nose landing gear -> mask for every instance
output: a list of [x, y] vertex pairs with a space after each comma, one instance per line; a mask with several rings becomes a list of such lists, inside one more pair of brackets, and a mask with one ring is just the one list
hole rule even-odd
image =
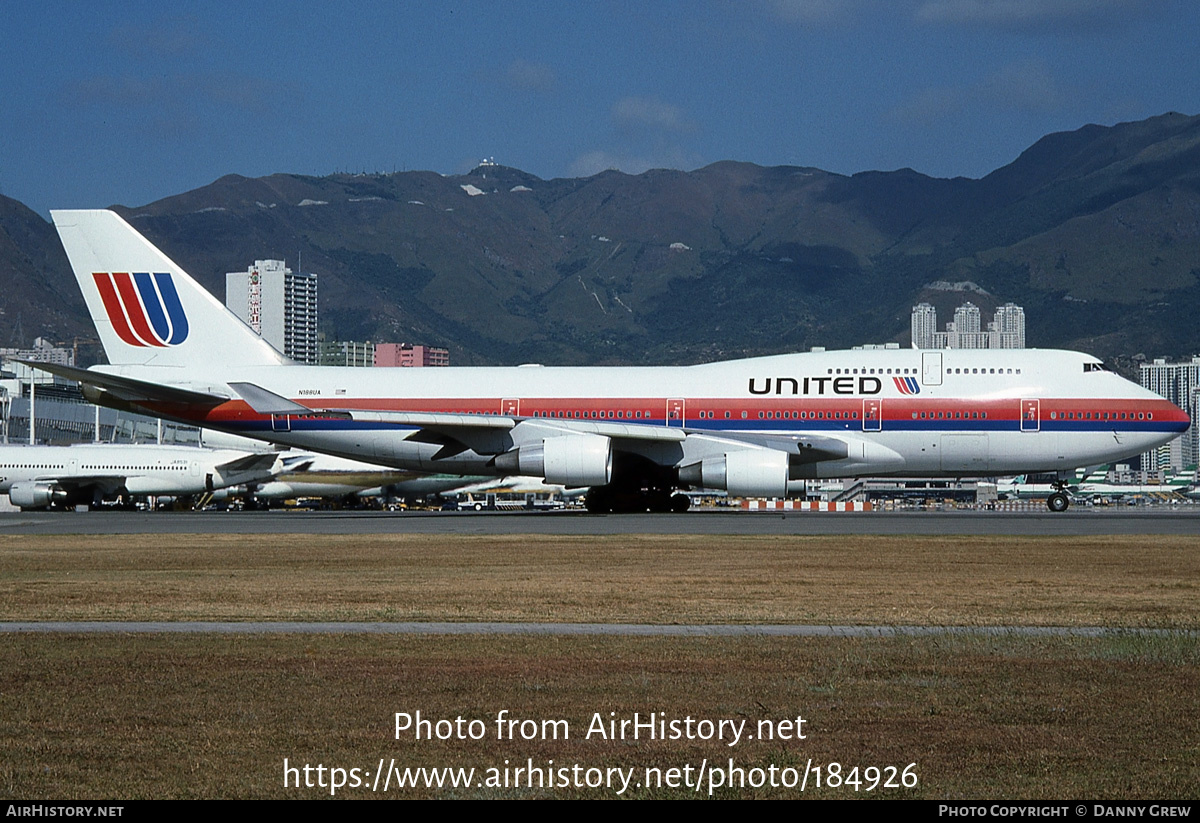
[[1061, 513], [1067, 511], [1070, 504], [1070, 500], [1066, 492], [1066, 484], [1062, 479], [1053, 483], [1054, 487], [1057, 490], [1047, 498], [1047, 506], [1050, 511], [1054, 513]]

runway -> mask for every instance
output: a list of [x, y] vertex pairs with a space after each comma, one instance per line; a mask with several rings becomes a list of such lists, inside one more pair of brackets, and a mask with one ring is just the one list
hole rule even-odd
[[704, 511], [676, 514], [595, 515], [573, 511], [541, 512], [383, 512], [332, 511], [204, 512], [11, 512], [0, 514], [0, 535], [151, 534], [365, 534], [498, 535], [526, 534], [575, 536], [637, 534], [752, 535], [996, 535], [1009, 536], [1200, 535], [1200, 506], [1175, 507], [1091, 509], [1075, 508], [1059, 515], [1048, 512], [881, 512], [859, 513]]

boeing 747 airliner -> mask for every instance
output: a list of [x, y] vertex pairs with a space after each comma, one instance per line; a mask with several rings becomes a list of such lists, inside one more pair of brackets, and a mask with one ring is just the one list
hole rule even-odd
[[[289, 362], [112, 211], [55, 211], [53, 217], [111, 364], [86, 370], [47, 365], [46, 369], [80, 381], [94, 402], [307, 449], [406, 469], [467, 475], [532, 475], [561, 486], [587, 489], [591, 511], [685, 509], [689, 499], [675, 490], [705, 488], [740, 496], [784, 496], [791, 483], [809, 478], [873, 476], [976, 476], [1063, 471], [1127, 458], [1169, 441], [1188, 428], [1188, 416], [1170, 402], [1115, 375], [1095, 357], [1067, 350], [936, 350], [835, 351], [772, 356], [684, 367], [547, 367], [375, 369], [300, 366]], [[1051, 510], [1065, 510], [1069, 498], [1060, 490], [1048, 498]]]

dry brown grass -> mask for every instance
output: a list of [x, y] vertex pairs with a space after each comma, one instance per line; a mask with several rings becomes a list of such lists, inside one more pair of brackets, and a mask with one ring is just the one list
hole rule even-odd
[[[876, 766], [917, 764], [919, 787], [887, 795], [935, 798], [1196, 798], [1200, 793], [1199, 643], [1194, 634], [1061, 639], [977, 635], [918, 638], [723, 638], [69, 635], [0, 635], [0, 796], [33, 798], [316, 797], [320, 789], [284, 789], [282, 761], [371, 769], [382, 756], [405, 766], [502, 766], [502, 761], [662, 768], [734, 759], [744, 767], [825, 762]], [[1200, 626], [1196, 538], [566, 537], [239, 537], [235, 536], [0, 538], [0, 619], [469, 620], [1036, 625], [1191, 628]], [[594, 711], [706, 718], [808, 718], [810, 739], [786, 744], [588, 741], [577, 738]], [[522, 718], [566, 718], [577, 735], [567, 742], [421, 742], [391, 739], [392, 712], [419, 710], [426, 716], [491, 719], [503, 708]], [[405, 796], [610, 796], [602, 790], [410, 790]], [[724, 796], [796, 796], [796, 791], [746, 790]], [[642, 791], [637, 796], [692, 796], [689, 791]], [[843, 788], [808, 796], [854, 796]]]
[[[371, 769], [382, 756], [405, 766], [502, 767], [502, 761], [663, 768], [735, 759], [743, 768], [821, 763], [914, 766], [921, 781], [915, 790], [888, 790], [884, 796], [962, 799], [999, 798], [1196, 798], [1200, 792], [1200, 719], [1193, 706], [1200, 683], [1200, 657], [1194, 640], [1137, 638], [1086, 640], [962, 637], [933, 639], [393, 637], [31, 636], [8, 637], [0, 647], [0, 794], [11, 797], [75, 798], [196, 797], [321, 797], [328, 791], [283, 787], [283, 761]], [[718, 719], [806, 717], [806, 741], [740, 743], [583, 740], [593, 712]], [[424, 717], [493, 719], [502, 707], [521, 718], [568, 719], [573, 736], [567, 741], [499, 743], [492, 732], [479, 742], [394, 740], [392, 713], [420, 709]], [[400, 796], [612, 796], [608, 791], [468, 789], [403, 791]], [[719, 796], [799, 796], [796, 790], [744, 789]], [[854, 790], [809, 788], [810, 797], [851, 797]], [[633, 795], [691, 796], [690, 791], [641, 791]], [[339, 796], [371, 796], [361, 788]]]
[[149, 535], [139, 536], [0, 538], [0, 620], [445, 620], [688, 623], [871, 623], [941, 625], [1096, 625], [1132, 627], [1200, 627], [1200, 540], [1189, 537], [735, 537], [665, 536], [566, 537], [310, 536]]

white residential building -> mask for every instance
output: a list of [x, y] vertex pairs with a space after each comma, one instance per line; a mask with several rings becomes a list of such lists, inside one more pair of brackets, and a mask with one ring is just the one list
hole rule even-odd
[[913, 307], [911, 318], [912, 339], [916, 348], [985, 349], [1012, 349], [1025, 347], [1025, 318], [1023, 308], [1010, 302], [997, 309], [993, 321], [988, 323], [986, 331], [982, 329], [982, 319], [980, 309], [972, 303], [966, 302], [955, 311], [953, 321], [946, 323], [946, 331], [937, 331], [936, 308], [925, 302]]
[[317, 335], [318, 317], [317, 303], [318, 283], [316, 274], [293, 273], [281, 260], [259, 260], [245, 272], [234, 272], [226, 274], [226, 306], [283, 354], [299, 363], [315, 365], [319, 362], [319, 344]]
[[936, 308], [929, 303], [923, 302], [912, 308], [911, 323], [911, 336], [914, 347], [922, 349], [934, 348], [934, 338], [937, 331], [937, 315]]
[[1175, 441], [1142, 456], [1142, 469], [1181, 469], [1196, 465], [1200, 456], [1200, 440], [1197, 436], [1196, 421], [1200, 403], [1200, 356], [1193, 356], [1188, 363], [1169, 363], [1160, 357], [1151, 363], [1141, 363], [1140, 381], [1142, 386], [1169, 400], [1187, 412], [1193, 421], [1188, 430]]
[[989, 324], [989, 348], [1014, 349], [1025, 349], [1025, 316], [1023, 308], [1010, 302], [998, 307], [995, 313], [993, 322]]

